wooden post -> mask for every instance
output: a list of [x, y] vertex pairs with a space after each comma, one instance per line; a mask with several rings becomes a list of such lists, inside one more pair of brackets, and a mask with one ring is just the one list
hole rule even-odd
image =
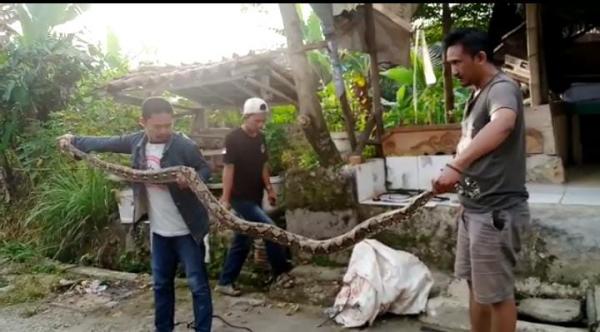
[[375, 30], [373, 14], [373, 5], [370, 3], [365, 3], [364, 9], [366, 24], [366, 42], [369, 54], [370, 54], [371, 76], [371, 86], [373, 93], [372, 105], [373, 109], [372, 111], [375, 119], [376, 137], [377, 147], [376, 145], [377, 155], [381, 157], [383, 156], [383, 151], [381, 143], [381, 138], [383, 135], [383, 122], [382, 117], [381, 94], [379, 82], [379, 73], [375, 34]]
[[[452, 112], [454, 108], [454, 103], [453, 82], [452, 77], [451, 68], [450, 64], [445, 61], [446, 57], [445, 51], [444, 50], [442, 55], [443, 63], [443, 79], [444, 93], [445, 123], [449, 123]], [[451, 12], [448, 3], [443, 3], [442, 12], [442, 32], [444, 36], [449, 33], [452, 25]]]
[[581, 131], [580, 118], [579, 114], [571, 114], [571, 128], [572, 138], [571, 136], [572, 144], [573, 158], [576, 165], [581, 166], [583, 163], [583, 151], [581, 141]]
[[294, 3], [280, 3], [279, 8], [281, 13], [288, 46], [288, 53], [298, 98], [298, 108], [300, 114], [298, 118], [307, 139], [318, 156], [320, 164], [325, 167], [341, 164], [342, 160], [339, 152], [335, 146], [325, 122], [320, 103], [316, 94], [317, 90], [317, 81], [311, 68], [305, 53], [304, 54], [300, 20]]
[[196, 109], [193, 119], [193, 121], [191, 130], [192, 134], [199, 133], [208, 128], [208, 122], [206, 116], [206, 110], [204, 109], [198, 109], [197, 111]]
[[525, 5], [526, 7], [526, 25], [527, 47], [530, 75], [530, 87], [531, 105], [536, 106], [541, 104], [541, 95], [542, 95], [540, 83], [540, 71], [538, 31], [538, 25], [539, 5], [534, 3], [530, 4], [529, 3]]
[[545, 52], [546, 50], [544, 38], [543, 8], [544, 7], [538, 7], [537, 21], [538, 55], [539, 83], [540, 81], [540, 103], [545, 104], [549, 103], [550, 97], [547, 72], [546, 57]]
[[273, 92], [269, 90], [268, 90], [264, 87], [270, 87], [270, 78], [269, 74], [264, 74], [260, 76], [260, 80], [259, 81], [263, 87], [260, 88], [261, 98], [268, 102], [272, 102], [273, 96]]

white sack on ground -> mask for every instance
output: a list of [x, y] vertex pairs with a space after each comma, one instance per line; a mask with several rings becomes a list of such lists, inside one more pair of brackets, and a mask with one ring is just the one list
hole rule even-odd
[[364, 240], [356, 245], [353, 250], [348, 269], [343, 279], [344, 285], [336, 297], [332, 312], [340, 312], [335, 318], [336, 322], [347, 327], [359, 327], [367, 323], [371, 325], [377, 316], [389, 312], [396, 314], [419, 314], [425, 310], [429, 293], [433, 284], [433, 280], [430, 270], [415, 256], [406, 252], [392, 249], [375, 240]]

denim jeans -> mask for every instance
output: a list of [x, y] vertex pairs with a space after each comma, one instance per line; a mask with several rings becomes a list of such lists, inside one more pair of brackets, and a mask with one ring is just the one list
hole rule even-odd
[[155, 310], [155, 327], [157, 332], [171, 332], [174, 328], [174, 320], [175, 300], [174, 281], [178, 261], [183, 264], [189, 287], [192, 294], [195, 325], [195, 331], [210, 332], [212, 321], [212, 304], [208, 276], [204, 262], [205, 250], [204, 244], [198, 245], [190, 235], [170, 237], [165, 237], [152, 233], [152, 272], [154, 284]]
[[[226, 258], [219, 282], [220, 285], [228, 285], [233, 283], [239, 275], [253, 242], [251, 237], [236, 233]], [[256, 202], [245, 200], [237, 200], [233, 199], [231, 203], [232, 208], [245, 220], [261, 223], [275, 224]], [[272, 273], [276, 276], [282, 273], [288, 272], [292, 268], [291, 264], [287, 261], [286, 254], [284, 247], [270, 241], [265, 241], [267, 257], [272, 269]]]

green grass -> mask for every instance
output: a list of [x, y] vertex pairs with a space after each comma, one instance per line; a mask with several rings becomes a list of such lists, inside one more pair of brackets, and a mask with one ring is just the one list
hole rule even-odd
[[76, 255], [91, 242], [110, 221], [110, 215], [117, 209], [115, 197], [112, 190], [115, 186], [100, 172], [87, 168], [72, 170], [65, 166], [61, 168], [42, 184], [36, 195], [36, 204], [26, 220], [25, 225], [38, 227], [41, 231], [41, 243], [46, 249], [46, 253], [55, 258], [59, 257], [68, 260], [76, 259]]
[[12, 240], [2, 240], [0, 243], [0, 260], [2, 264], [11, 265], [10, 271], [14, 273], [55, 273], [59, 271], [55, 263], [47, 259], [43, 254], [43, 250], [39, 249], [36, 245], [31, 242], [23, 242]]
[[21, 242], [4, 240], [0, 242], [0, 257], [4, 258], [5, 261], [17, 263], [26, 263], [34, 261], [40, 257], [40, 253], [30, 244]]
[[11, 283], [15, 287], [0, 296], [0, 304], [13, 304], [30, 302], [44, 298], [53, 292], [53, 291], [58, 284], [61, 277], [59, 275], [51, 274], [38, 274], [34, 275], [25, 275], [15, 279]]

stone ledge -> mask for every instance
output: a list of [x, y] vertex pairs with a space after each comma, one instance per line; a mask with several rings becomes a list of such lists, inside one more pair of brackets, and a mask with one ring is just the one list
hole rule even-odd
[[565, 172], [561, 158], [557, 156], [541, 154], [529, 155], [526, 160], [526, 176], [527, 182], [561, 184], [565, 182]]
[[543, 322], [552, 323], [570, 323], [578, 321], [582, 317], [581, 302], [573, 299], [551, 299], [530, 298], [519, 301], [518, 310], [519, 313]]
[[[425, 326], [433, 328], [440, 328], [446, 331], [466, 332], [470, 331], [469, 310], [467, 305], [456, 300], [449, 298], [437, 297], [428, 301], [426, 314], [420, 315], [419, 319]], [[518, 320], [516, 332], [585, 332], [589, 330], [582, 328], [568, 328], [560, 326], [534, 323]]]

